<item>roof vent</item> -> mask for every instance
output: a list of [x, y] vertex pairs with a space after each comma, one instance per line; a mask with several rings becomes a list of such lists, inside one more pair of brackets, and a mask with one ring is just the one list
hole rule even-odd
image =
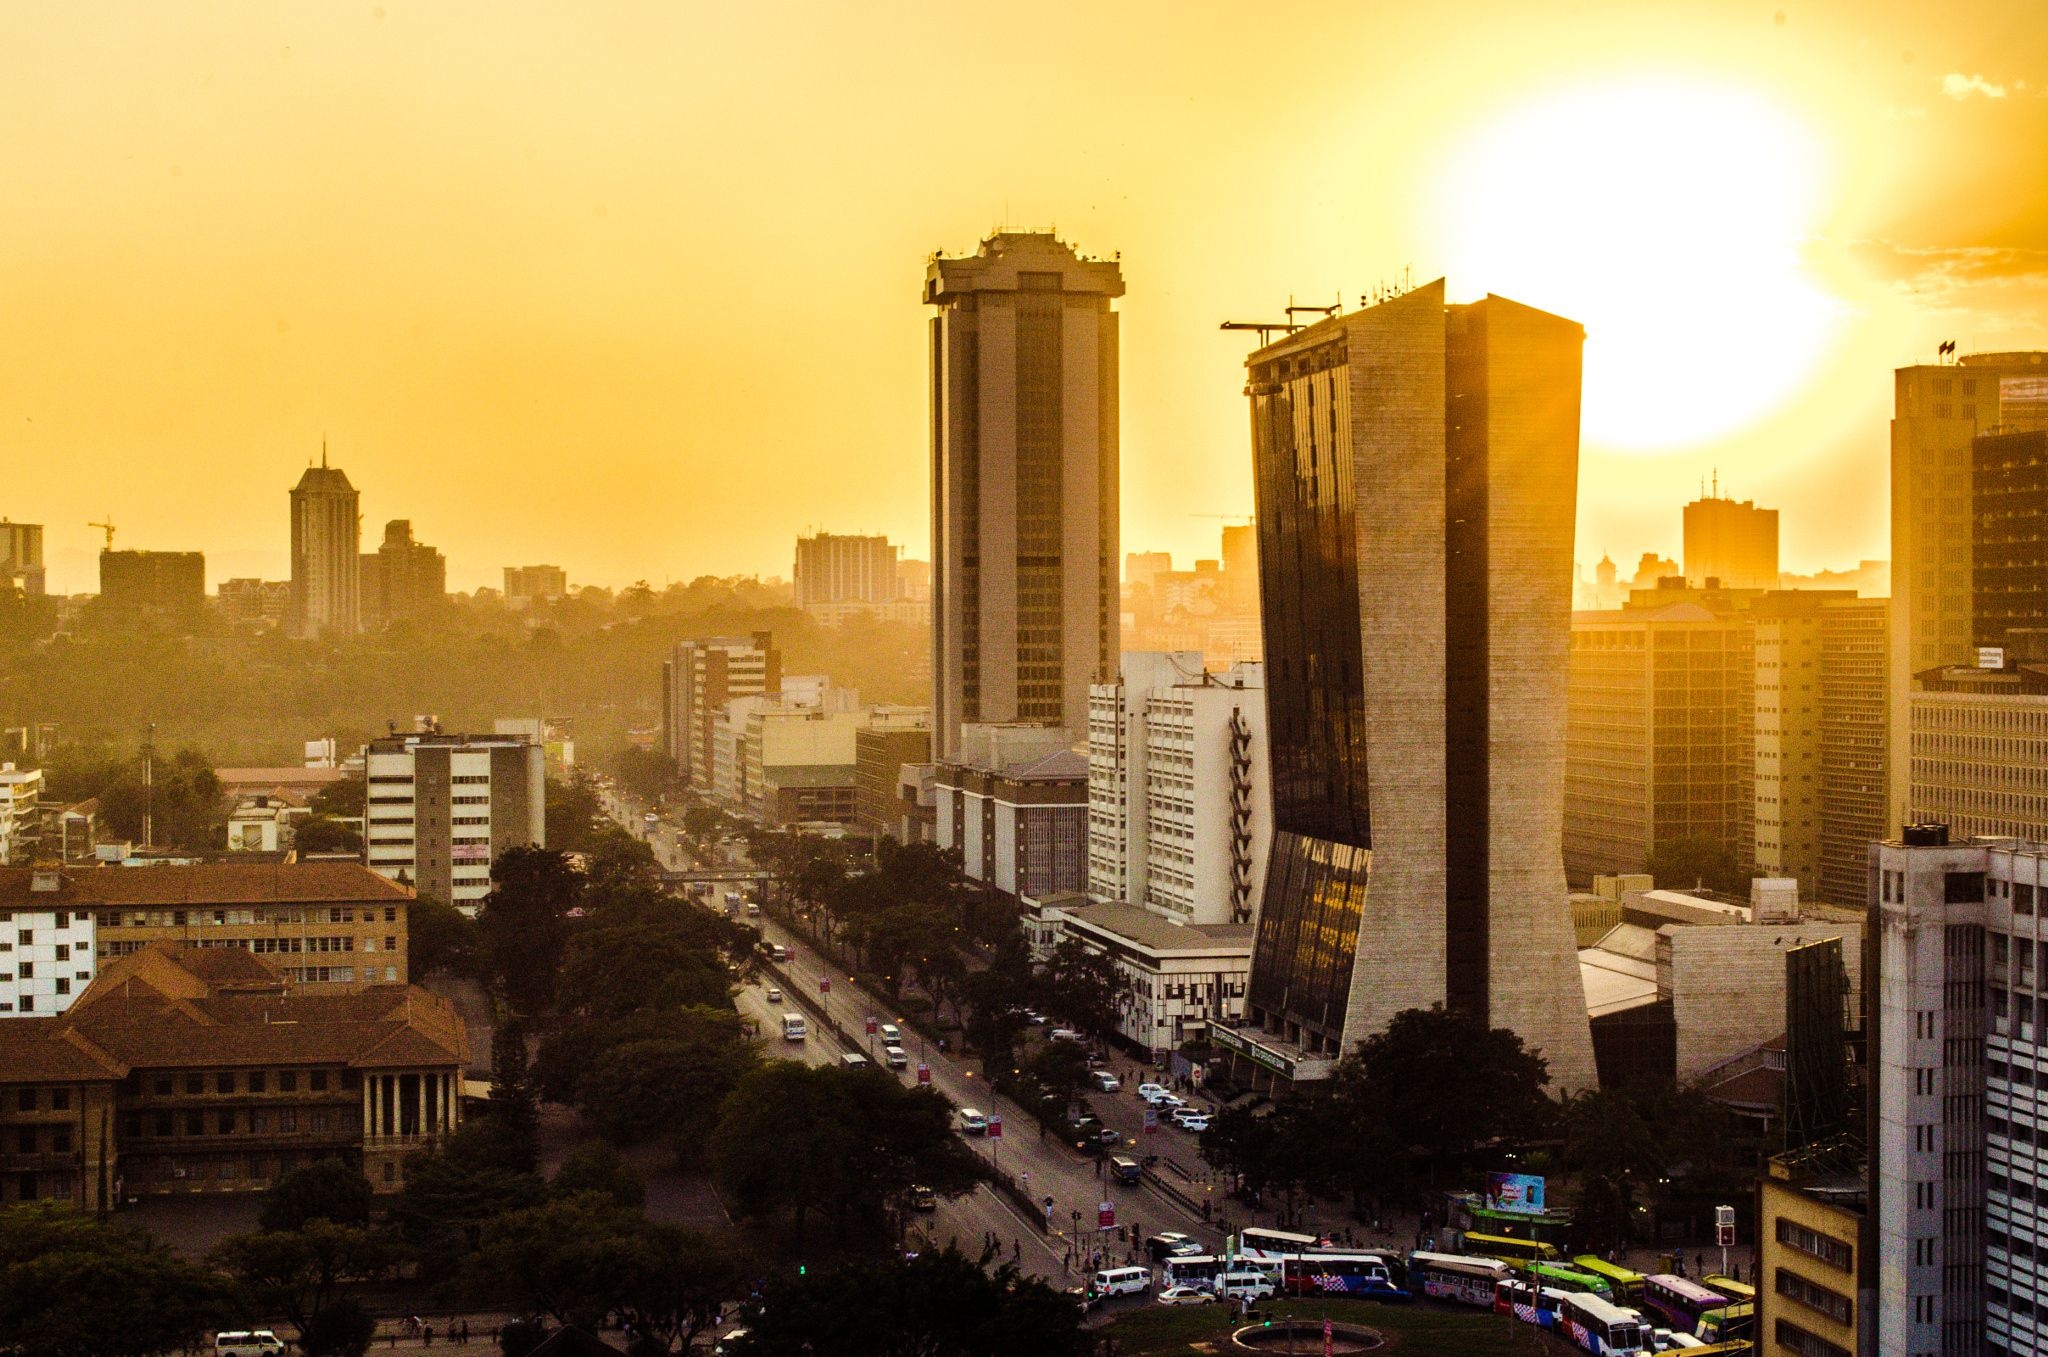
[[30, 890], [34, 893], [58, 893], [62, 888], [62, 879], [59, 872], [39, 869], [32, 874]]
[[1904, 825], [1902, 832], [1902, 842], [1910, 847], [1943, 847], [1949, 845], [1949, 826], [1939, 821]]

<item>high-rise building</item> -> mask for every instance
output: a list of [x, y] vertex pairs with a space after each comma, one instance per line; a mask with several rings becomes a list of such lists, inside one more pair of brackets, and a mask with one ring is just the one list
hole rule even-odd
[[130, 616], [158, 615], [190, 617], [203, 610], [205, 602], [205, 568], [203, 552], [187, 552], [107, 549], [100, 552], [100, 604], [104, 609]]
[[1124, 902], [1183, 924], [1248, 924], [1258, 901], [1272, 832], [1263, 665], [1243, 664], [1218, 674], [1205, 673], [1199, 652], [1125, 652], [1117, 681], [1092, 686], [1089, 731], [1089, 897], [1099, 902]]
[[1050, 234], [1000, 232], [983, 241], [974, 257], [931, 259], [923, 299], [938, 309], [931, 322], [934, 753], [943, 761], [958, 755], [963, 724], [1027, 722], [1063, 728], [1076, 740], [1086, 726], [1089, 683], [1112, 672], [1118, 645], [1118, 316], [1111, 304], [1125, 289], [1117, 263], [1083, 258]]
[[714, 728], [726, 717], [727, 704], [738, 698], [781, 694], [781, 659], [768, 632], [758, 632], [749, 637], [703, 638], [679, 642], [663, 665], [663, 750], [675, 761], [679, 775], [700, 792], [713, 787]]
[[39, 524], [16, 523], [0, 517], [0, 586], [11, 585], [30, 597], [43, 596], [46, 592], [46, 575], [43, 557], [43, 527]]
[[[1975, 567], [1977, 547], [1974, 440], [1981, 434], [2048, 428], [2048, 351], [1966, 354], [1953, 365], [1917, 365], [1895, 371], [1895, 411], [1891, 426], [1892, 598], [1889, 720], [1891, 749], [1902, 752], [1910, 747], [1915, 676], [1936, 668], [1973, 663], [1976, 625]], [[1887, 823], [1902, 823], [1910, 801], [1911, 762], [1902, 756], [1891, 761]]]
[[861, 613], [892, 618], [902, 611], [897, 549], [885, 536], [822, 534], [797, 538], [793, 575], [795, 603], [822, 625], [835, 626]]
[[1941, 823], [1963, 838], [2010, 836], [2048, 843], [2048, 791], [2041, 774], [2048, 765], [2048, 664], [2025, 660], [1998, 667], [1952, 666], [1921, 673], [1910, 694], [1910, 748], [1901, 759], [1910, 763], [1908, 823]]
[[1558, 1089], [1590, 1088], [1596, 1075], [1562, 863], [1565, 715], [1580, 407], [1581, 325], [1498, 297], [1447, 307], [1441, 279], [1366, 310], [1322, 320], [1256, 351], [1248, 359], [1275, 826], [1248, 993], [1247, 1028], [1214, 1030], [1214, 1039], [1266, 1077], [1312, 1079], [1401, 1010], [1443, 1004], [1515, 1031], [1545, 1056]]
[[1972, 617], [1975, 646], [2006, 651], [2035, 651], [2048, 635], [2048, 430], [1985, 433], [1972, 440], [1973, 483]]
[[446, 560], [440, 551], [414, 539], [410, 520], [388, 521], [378, 552], [362, 554], [359, 567], [360, 613], [363, 629], [374, 630], [400, 622], [434, 616], [446, 602]]
[[292, 595], [291, 634], [305, 639], [326, 634], [354, 635], [360, 628], [360, 522], [358, 493], [342, 470], [328, 467], [324, 447], [320, 466], [308, 468], [290, 494], [291, 507]]
[[291, 614], [292, 588], [289, 581], [266, 581], [256, 578], [237, 578], [222, 581], [217, 590], [217, 598], [223, 617], [233, 624], [275, 628], [283, 626]]
[[366, 751], [366, 863], [382, 876], [410, 884], [419, 893], [472, 912], [491, 889], [490, 868], [499, 855], [515, 847], [545, 847], [545, 771], [543, 747], [520, 736], [446, 734], [431, 729], [371, 740]]
[[556, 600], [566, 596], [568, 589], [565, 569], [550, 565], [503, 567], [504, 598], [508, 607], [523, 609], [536, 603]]
[[44, 788], [44, 774], [40, 768], [18, 768], [14, 762], [0, 763], [0, 867], [30, 858], [40, 846], [42, 837], [39, 804]]
[[930, 712], [928, 708], [879, 706], [868, 711], [855, 739], [857, 803], [857, 829], [872, 835], [887, 835], [905, 843], [912, 842], [906, 820], [911, 819], [900, 792], [903, 767], [929, 764], [931, 756]]
[[1757, 508], [1752, 502], [1720, 498], [1717, 493], [1686, 504], [1683, 513], [1684, 578], [1696, 586], [1716, 578], [1724, 587], [1776, 589], [1779, 581], [1778, 558], [1778, 510]]

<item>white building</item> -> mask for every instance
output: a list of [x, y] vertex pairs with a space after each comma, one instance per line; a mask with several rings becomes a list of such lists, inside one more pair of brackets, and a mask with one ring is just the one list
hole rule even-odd
[[1873, 846], [1878, 973], [1869, 1038], [1873, 1119], [1871, 1215], [1877, 1232], [1877, 1350], [1885, 1353], [2048, 1352], [2048, 1275], [2039, 1264], [2048, 1232], [2039, 1204], [2048, 1192], [2048, 1052], [2048, 997], [2039, 993], [2044, 954], [2040, 916], [2048, 877], [2048, 845], [2012, 839], [1950, 840], [1945, 825], [1915, 825], [1896, 841]]
[[1204, 672], [1200, 652], [1124, 652], [1118, 681], [1091, 685], [1089, 716], [1089, 897], [1099, 902], [1124, 901], [1190, 924], [1248, 923], [1261, 892], [1272, 831], [1263, 664], [1243, 662], [1217, 675]]
[[543, 747], [516, 736], [456, 735], [429, 731], [372, 740], [366, 754], [366, 863], [379, 874], [411, 885], [420, 893], [471, 912], [490, 891], [490, 866], [501, 853], [518, 846], [545, 846], [545, 780]]
[[293, 846], [296, 826], [311, 816], [308, 807], [275, 794], [257, 793], [240, 797], [228, 820], [226, 830], [226, 847], [228, 852], [281, 852]]
[[64, 1012], [96, 975], [95, 916], [89, 911], [31, 910], [0, 910], [0, 1017], [48, 1016]]
[[1061, 935], [1113, 960], [1122, 981], [1118, 1029], [1129, 1041], [1154, 1052], [1173, 1050], [1185, 1041], [1205, 1038], [1212, 1018], [1232, 1023], [1242, 1019], [1253, 944], [1253, 927], [1248, 923], [1182, 925], [1153, 912], [1120, 903], [1080, 905], [1059, 909]]
[[0, 764], [0, 865], [9, 865], [32, 850], [40, 838], [39, 803], [43, 786], [43, 775], [40, 769], [19, 770], [13, 762]]
[[960, 758], [935, 763], [934, 784], [936, 844], [943, 849], [960, 849], [965, 876], [986, 889], [1016, 898], [1084, 890], [1087, 878], [1087, 759], [1071, 747], [1072, 736], [1063, 729], [1027, 724], [966, 725], [959, 733]]

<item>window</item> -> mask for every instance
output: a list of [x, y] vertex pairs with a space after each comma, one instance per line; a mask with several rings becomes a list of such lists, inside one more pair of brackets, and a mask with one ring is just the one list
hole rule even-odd
[[18, 1090], [17, 1097], [18, 1110], [26, 1112], [36, 1111], [37, 1105], [37, 1089], [30, 1087], [26, 1087]]
[[170, 1137], [173, 1133], [173, 1117], [170, 1111], [159, 1111], [154, 1114], [153, 1123], [153, 1135], [160, 1137]]
[[232, 1134], [235, 1129], [235, 1112], [231, 1109], [222, 1109], [217, 1112], [216, 1125], [219, 1134]]
[[1778, 1319], [1775, 1325], [1775, 1335], [1780, 1348], [1799, 1357], [1855, 1357], [1848, 1350], [1824, 1339], [1784, 1319]]
[[267, 1077], [267, 1072], [260, 1070], [249, 1071], [247, 1078], [248, 1082], [248, 1091], [252, 1093], [260, 1093], [266, 1091]]
[[68, 1088], [58, 1087], [50, 1090], [50, 1102], [52, 1110], [67, 1110], [70, 1105], [70, 1092]]
[[60, 1126], [52, 1129], [51, 1136], [51, 1150], [55, 1153], [70, 1153], [72, 1149], [71, 1127], [66, 1126]]
[[221, 1072], [216, 1075], [216, 1088], [218, 1093], [234, 1093], [236, 1084], [235, 1075], [231, 1072]]
[[204, 1087], [203, 1075], [196, 1073], [186, 1075], [184, 1092], [191, 1095], [202, 1094]]
[[188, 1111], [185, 1117], [185, 1135], [190, 1136], [199, 1136], [204, 1134], [204, 1128], [203, 1113], [196, 1111]]
[[279, 1092], [291, 1093], [297, 1091], [297, 1071], [285, 1070], [278, 1073]]
[[317, 1069], [310, 1072], [309, 1077], [309, 1087], [311, 1091], [325, 1091], [328, 1086], [328, 1072], [323, 1069]]

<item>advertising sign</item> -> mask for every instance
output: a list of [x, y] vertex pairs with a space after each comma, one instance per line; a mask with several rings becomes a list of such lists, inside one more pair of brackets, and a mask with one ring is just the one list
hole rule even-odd
[[871, 1015], [867, 1017], [865, 1024], [865, 1032], [869, 1035], [873, 1035], [877, 1034], [879, 1026], [878, 1019]]
[[1000, 1116], [992, 1116], [987, 1119], [985, 1135], [987, 1139], [994, 1140], [1002, 1138], [1002, 1121]]
[[1545, 1179], [1539, 1176], [1499, 1173], [1489, 1173], [1484, 1204], [1490, 1209], [1519, 1214], [1539, 1215], [1545, 1212]]
[[928, 1064], [920, 1062], [916, 1069], [918, 1085], [927, 1085], [931, 1084], [931, 1070]]
[[831, 987], [831, 983], [829, 978], [822, 978], [819, 983], [819, 990], [821, 994], [829, 994]]
[[1108, 1229], [1116, 1227], [1114, 1203], [1110, 1201], [1101, 1201], [1098, 1206], [1098, 1229]]

